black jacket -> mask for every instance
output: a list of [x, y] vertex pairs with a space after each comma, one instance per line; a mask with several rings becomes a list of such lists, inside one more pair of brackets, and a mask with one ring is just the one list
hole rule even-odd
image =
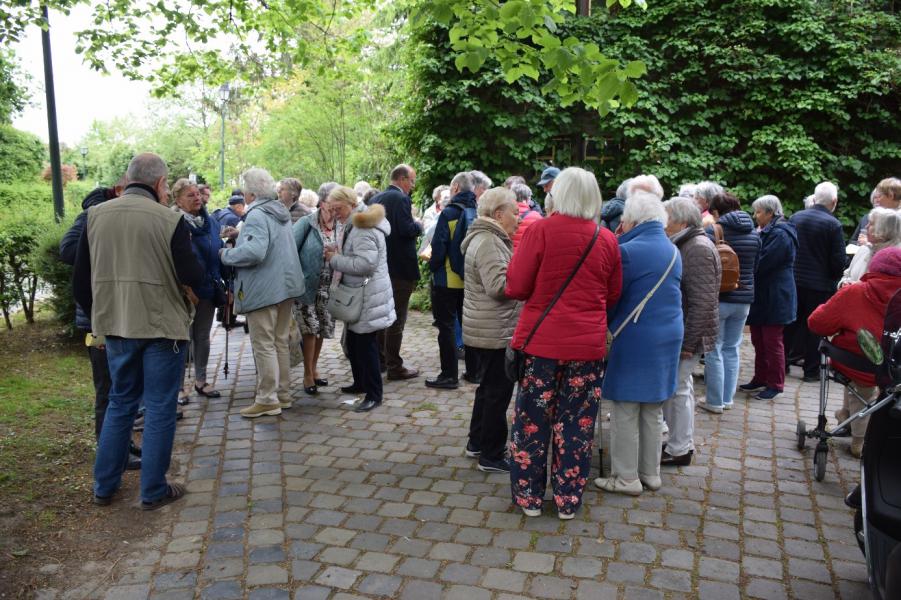
[[794, 276], [797, 287], [826, 292], [835, 292], [837, 281], [841, 278], [846, 263], [844, 238], [840, 222], [823, 205], [814, 206], [796, 213], [789, 219], [796, 229], [798, 238], [798, 250], [794, 268]]
[[[738, 257], [740, 270], [739, 287], [733, 291], [721, 293], [719, 297], [720, 302], [743, 304], [752, 304], [755, 296], [754, 277], [761, 245], [760, 237], [754, 229], [754, 224], [750, 216], [742, 210], [737, 210], [722, 215], [717, 221], [723, 228], [724, 240], [731, 247]], [[713, 227], [709, 226], [706, 230], [708, 236], [711, 240], [715, 240]]]
[[383, 192], [377, 195], [372, 199], [372, 203], [377, 203], [383, 205], [385, 209], [385, 215], [391, 227], [391, 232], [387, 239], [387, 262], [390, 277], [410, 281], [418, 281], [420, 276], [417, 258], [417, 240], [422, 233], [422, 226], [413, 219], [411, 199], [401, 190], [392, 184]]

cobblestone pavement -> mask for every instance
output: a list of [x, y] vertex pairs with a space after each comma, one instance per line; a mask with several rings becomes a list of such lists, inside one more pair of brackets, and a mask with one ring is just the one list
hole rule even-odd
[[[734, 409], [718, 417], [699, 411], [696, 416], [696, 461], [691, 467], [664, 471], [662, 490], [636, 498], [598, 493], [590, 484], [575, 520], [562, 523], [550, 505], [541, 518], [527, 519], [511, 505], [508, 476], [482, 473], [463, 455], [474, 385], [453, 392], [426, 390], [422, 379], [386, 384], [384, 406], [369, 414], [354, 414], [336, 389], [349, 382], [349, 368], [334, 340], [325, 345], [320, 371], [332, 384], [314, 398], [302, 392], [301, 367], [294, 370], [295, 405], [281, 416], [244, 421], [237, 411], [252, 400], [255, 375], [249, 344], [242, 331], [231, 334], [232, 377], [222, 380], [223, 330], [215, 330], [212, 366], [224, 398], [206, 403], [194, 399], [178, 429], [173, 480], [186, 480], [191, 494], [158, 518], [169, 524], [155, 538], [139, 543], [111, 570], [113, 581], [101, 594], [108, 599], [263, 599], [377, 598], [470, 600], [527, 598], [610, 599], [867, 598], [865, 567], [852, 533], [852, 515], [841, 500], [858, 479], [856, 462], [847, 453], [847, 440], [835, 442], [823, 483], [813, 481], [810, 448], [803, 454], [795, 449], [795, 426], [799, 417], [815, 423], [818, 386], [788, 377], [785, 393], [774, 402], [752, 401], [739, 393]], [[413, 313], [409, 325], [403, 354], [426, 374], [434, 374], [438, 364], [435, 334], [426, 315]], [[752, 353], [746, 341], [742, 381], [747, 381]], [[110, 510], [134, 511], [136, 501], [115, 504]], [[839, 390], [833, 388], [829, 414], [837, 406]]]

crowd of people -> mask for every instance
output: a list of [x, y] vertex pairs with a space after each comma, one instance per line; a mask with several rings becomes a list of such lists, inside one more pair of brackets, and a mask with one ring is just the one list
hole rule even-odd
[[[558, 517], [573, 518], [588, 482], [601, 398], [611, 402], [610, 473], [593, 481], [600, 491], [633, 495], [661, 488], [661, 467], [692, 464], [695, 408], [719, 415], [733, 407], [738, 392], [766, 402], [781, 394], [791, 365], [801, 365], [803, 381], [819, 381], [819, 338], [835, 335], [835, 343], [857, 353], [856, 328], [866, 327], [879, 337], [884, 306], [901, 285], [901, 181], [889, 177], [875, 186], [870, 210], [847, 246], [835, 212], [839, 189], [829, 181], [817, 184], [808, 207], [788, 217], [776, 195], [760, 196], [744, 209], [738, 197], [713, 181], [685, 184], [669, 200], [654, 175], [638, 175], [619, 184], [615, 197], [604, 203], [595, 175], [580, 168], [546, 167], [536, 185], [545, 192], [541, 207], [524, 177], [512, 176], [498, 187], [481, 171], [460, 172], [430, 194], [434, 203], [421, 211], [412, 206], [417, 171], [404, 163], [392, 169], [384, 192], [359, 181], [352, 189], [331, 181], [312, 193], [293, 177], [277, 182], [264, 169], [249, 169], [223, 209], [209, 213], [201, 185], [179, 178], [169, 191], [166, 163], [158, 156], [142, 153], [115, 187], [93, 191], [60, 248], [63, 259], [74, 264], [73, 288], [79, 308], [78, 325], [87, 332], [97, 395], [95, 502], [108, 505], [119, 486], [124, 468], [140, 468], [142, 507], [150, 510], [182, 497], [185, 488], [166, 479], [178, 409], [191, 396], [220, 397], [207, 372], [211, 330], [217, 308], [244, 315], [258, 375], [254, 402], [239, 411], [244, 418], [275, 416], [292, 406], [291, 352], [302, 352], [304, 394], [315, 395], [330, 384], [317, 369], [324, 341], [336, 336], [336, 321], [344, 322], [342, 344], [352, 376], [339, 392], [361, 396], [353, 409], [364, 413], [382, 405], [384, 383], [421, 376], [401, 355], [410, 299], [426, 266], [440, 369], [422, 382], [429, 388], [457, 390], [461, 379], [476, 385], [465, 452], [482, 472], [510, 474], [512, 501], [531, 517], [542, 513], [548, 468]], [[877, 392], [871, 376], [848, 371], [853, 388], [835, 417], [846, 417]], [[747, 324], [755, 354], [753, 374], [740, 384], [740, 347]], [[693, 373], [703, 361], [706, 394], [696, 400]], [[853, 427], [851, 453], [860, 457], [865, 420]], [[143, 413], [143, 447], [130, 442], [138, 412]]]

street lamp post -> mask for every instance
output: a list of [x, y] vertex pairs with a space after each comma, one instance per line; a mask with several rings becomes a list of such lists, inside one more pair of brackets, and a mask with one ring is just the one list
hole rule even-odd
[[220, 177], [219, 179], [220, 189], [224, 189], [225, 185], [224, 173], [225, 165], [225, 116], [227, 105], [230, 95], [230, 87], [228, 81], [219, 88], [219, 95], [221, 102], [221, 128], [220, 151]]
[[79, 150], [83, 160], [82, 164], [83, 174], [82, 179], [86, 180], [87, 176], [87, 172], [86, 157], [88, 153], [88, 148], [85, 146], [81, 146]]

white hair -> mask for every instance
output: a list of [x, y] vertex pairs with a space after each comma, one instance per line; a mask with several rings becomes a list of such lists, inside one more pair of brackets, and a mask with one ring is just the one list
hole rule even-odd
[[803, 200], [803, 204], [805, 209], [811, 208], [814, 205], [815, 201], [814, 195], [808, 195], [810, 196], [806, 196]]
[[516, 202], [527, 202], [531, 199], [532, 195], [532, 190], [528, 185], [521, 183], [514, 183], [510, 188], [514, 193], [516, 197]]
[[134, 157], [129, 164], [126, 173], [126, 181], [129, 183], [140, 183], [146, 185], [153, 186], [162, 178], [168, 177], [168, 168], [164, 160], [156, 154], [150, 153], [141, 153]]
[[473, 191], [474, 187], [474, 181], [470, 172], [459, 172], [451, 181], [450, 188], [457, 187], [457, 192]]
[[492, 186], [492, 181], [487, 175], [482, 172], [477, 170], [474, 170], [469, 172], [474, 184], [473, 188], [481, 187], [486, 190]]
[[701, 212], [693, 198], [678, 196], [663, 202], [663, 207], [667, 213], [669, 222], [685, 225], [690, 228], [696, 228], [701, 227], [702, 221]]
[[276, 198], [276, 183], [270, 173], [264, 169], [258, 168], [252, 168], [244, 172], [242, 178], [244, 183], [243, 188], [246, 194], [253, 194], [257, 199], [268, 198]]
[[646, 192], [655, 195], [658, 201], [663, 200], [664, 192], [662, 186], [657, 178], [653, 175], [646, 175], [642, 174], [632, 178], [628, 187], [628, 191], [627, 198], [639, 192]]
[[493, 217], [494, 213], [498, 210], [509, 207], [518, 213], [518, 209], [514, 192], [506, 187], [496, 187], [488, 190], [479, 198], [477, 209], [477, 215], [484, 217]]
[[814, 191], [814, 201], [816, 205], [829, 206], [837, 202], [838, 196], [838, 188], [833, 183], [826, 181], [817, 185]]
[[896, 210], [883, 207], [876, 207], [869, 212], [869, 222], [873, 227], [873, 236], [875, 239], [869, 241], [882, 244], [895, 246], [901, 244], [901, 211]]
[[697, 185], [693, 183], [684, 183], [679, 187], [677, 195], [679, 197], [689, 198], [694, 199], [696, 193]]
[[629, 187], [632, 181], [632, 178], [628, 178], [621, 183], [618, 187], [616, 191], [616, 197], [625, 200], [628, 195]]
[[319, 199], [317, 193], [309, 189], [303, 189], [300, 194], [299, 201], [304, 205], [310, 208], [316, 208]]
[[776, 195], [765, 195], [756, 199], [752, 204], [752, 210], [756, 211], [758, 209], [775, 216], [783, 216], [783, 209], [780, 201]]
[[710, 204], [715, 197], [720, 196], [724, 193], [724, 188], [718, 183], [711, 181], [702, 181], [696, 185], [695, 190], [694, 199], [704, 201], [705, 209], [709, 209]]
[[568, 167], [557, 176], [551, 194], [553, 211], [568, 216], [592, 220], [597, 220], [600, 214], [602, 203], [602, 196], [596, 179], [593, 173], [577, 167]]
[[625, 204], [621, 220], [625, 223], [630, 223], [634, 226], [642, 224], [646, 222], [657, 221], [666, 226], [668, 219], [667, 211], [664, 209], [663, 204], [657, 196], [651, 193], [642, 191], [639, 191], [630, 195]]
[[368, 182], [362, 180], [357, 182], [354, 186], [354, 191], [357, 195], [360, 199], [366, 192], [373, 188], [371, 186]]

